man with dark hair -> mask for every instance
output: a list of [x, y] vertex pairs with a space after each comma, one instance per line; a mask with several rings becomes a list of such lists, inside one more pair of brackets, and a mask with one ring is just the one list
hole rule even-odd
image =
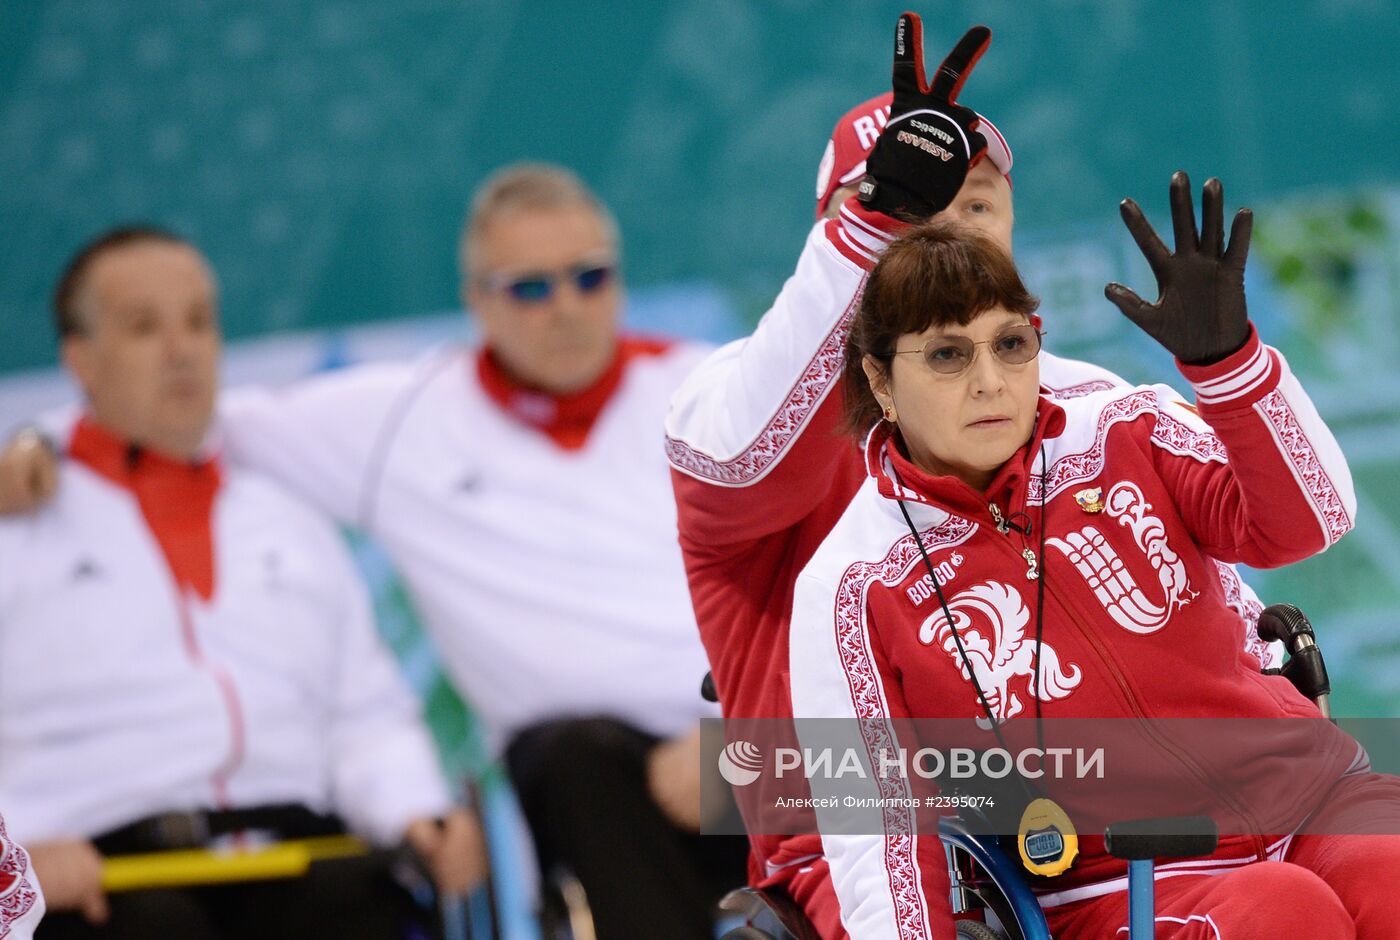
[[58, 496], [37, 514], [0, 520], [0, 800], [13, 830], [28, 843], [52, 913], [39, 936], [172, 935], [207, 937], [241, 935], [391, 937], [413, 905], [383, 871], [359, 860], [314, 867], [304, 880], [262, 885], [104, 895], [102, 856], [264, 838], [296, 838], [350, 829], [383, 846], [406, 840], [422, 855], [443, 891], [462, 892], [475, 878], [470, 825], [451, 805], [440, 767], [413, 698], [374, 630], [370, 605], [337, 533], [321, 519], [262, 477], [227, 467], [206, 441], [217, 393], [220, 350], [216, 288], [209, 266], [193, 246], [162, 229], [123, 228], [95, 240], [73, 258], [54, 296], [63, 362], [84, 392], [85, 410], [65, 442]]
[[89, 327], [84, 318], [80, 307], [81, 293], [90, 269], [100, 256], [115, 249], [145, 243], [164, 244], [174, 246], [188, 245], [184, 239], [167, 229], [147, 224], [135, 224], [113, 228], [83, 246], [68, 262], [60, 275], [54, 290], [52, 306], [56, 331], [61, 341], [85, 332]]

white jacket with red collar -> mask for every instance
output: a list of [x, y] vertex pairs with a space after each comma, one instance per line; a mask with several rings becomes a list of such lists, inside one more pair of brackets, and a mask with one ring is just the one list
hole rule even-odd
[[[792, 714], [788, 685], [788, 629], [795, 579], [866, 478], [860, 452], [842, 432], [841, 362], [847, 330], [866, 275], [898, 226], [891, 219], [865, 212], [852, 197], [837, 218], [818, 223], [810, 233], [794, 273], [752, 335], [722, 347], [694, 371], [673, 398], [667, 422], [667, 447], [679, 511], [680, 538], [698, 621], [726, 716], [787, 718]], [[1127, 384], [1105, 369], [1041, 352], [1041, 384], [1058, 399], [1070, 399]], [[816, 836], [756, 835], [752, 880], [781, 879], [799, 862], [821, 851]], [[1261, 606], [1230, 565], [1218, 566], [1222, 590], [1238, 614], [1238, 643], [1272, 666], [1282, 653], [1259, 642], [1253, 627]]]
[[[441, 348], [414, 361], [363, 364], [319, 374], [284, 387], [234, 389], [221, 396], [217, 437], [228, 463], [271, 478], [336, 521], [367, 533], [388, 553], [457, 689], [468, 699], [493, 751], [531, 724], [577, 716], [613, 716], [658, 737], [679, 736], [718, 711], [697, 693], [707, 665], [697, 634], [676, 533], [675, 505], [661, 443], [661, 426], [672, 392], [713, 347], [701, 343], [624, 335], [605, 374], [580, 392], [561, 396], [530, 390], [511, 380], [486, 348]], [[65, 434], [73, 416], [67, 411], [40, 419], [55, 436]]]
[[[800, 718], [858, 718], [870, 749], [904, 717], [976, 718], [984, 713], [937, 597], [918, 589], [928, 572], [900, 505], [908, 511], [932, 566], [941, 573], [947, 605], [998, 724], [1033, 708], [1031, 653], [1039, 587], [1044, 584], [1041, 702], [1045, 718], [1307, 718], [1316, 711], [1288, 684], [1260, 674], [1257, 660], [1240, 649], [1238, 620], [1224, 598], [1215, 559], [1274, 568], [1321, 552], [1353, 527], [1355, 503], [1350, 474], [1335, 441], [1279, 355], [1252, 336], [1244, 349], [1214, 367], [1182, 367], [1197, 392], [1198, 408], [1185, 405], [1166, 387], [1119, 388], [1059, 403], [1043, 398], [1035, 434], [982, 493], [953, 477], [932, 477], [904, 458], [885, 424], [866, 443], [867, 480], [798, 577], [788, 651], [793, 711]], [[947, 868], [937, 837], [823, 834], [823, 847], [847, 929], [854, 938], [951, 937]], [[1252, 805], [1264, 833], [1287, 834], [1305, 819], [1342, 774], [1360, 768], [1357, 742], [1338, 732], [1317, 739], [1306, 729], [1308, 772], [1273, 775], [1267, 808]], [[1086, 839], [1074, 868], [1054, 881], [1048, 904], [1094, 893], [1098, 884], [1121, 876], [1126, 864], [1104, 854], [1100, 840]], [[1027, 549], [1036, 554], [1036, 540], [997, 527], [994, 515], [1024, 512], [1042, 526], [1045, 550], [1037, 560], [1041, 584], [1028, 578]], [[1225, 834], [1215, 858], [1221, 870], [1270, 850], [1259, 838]], [[1277, 755], [1278, 742], [1245, 739], [1232, 748], [1230, 759], [1245, 776]], [[1195, 874], [1214, 870], [1191, 861]]]
[[706, 668], [684, 578], [660, 428], [671, 393], [711, 348], [695, 343], [624, 337], [610, 369], [588, 389], [562, 398], [513, 384], [486, 350], [443, 350], [415, 362], [364, 365], [319, 375], [282, 389], [234, 391], [221, 402], [221, 427], [230, 461], [268, 474], [338, 520], [371, 534], [392, 559], [457, 688], [468, 698], [494, 749], [533, 723], [579, 716], [610, 715], [660, 737], [678, 736], [715, 711], [697, 692]]
[[208, 463], [192, 467], [144, 453], [133, 463], [122, 443], [84, 420], [77, 427], [55, 500], [37, 514], [0, 519], [0, 804], [15, 835], [31, 846], [50, 839], [92, 837], [160, 812], [299, 802], [319, 812], [339, 812], [353, 829], [382, 844], [397, 841], [411, 820], [442, 814], [452, 803], [419, 707], [375, 630], [369, 600], [339, 535], [328, 523], [261, 477]]

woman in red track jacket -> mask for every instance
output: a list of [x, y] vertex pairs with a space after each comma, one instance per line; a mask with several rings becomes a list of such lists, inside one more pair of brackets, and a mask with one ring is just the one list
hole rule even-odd
[[[1036, 307], [1006, 254], [978, 233], [935, 226], [917, 228], [886, 249], [865, 287], [846, 349], [847, 413], [853, 428], [866, 428], [866, 480], [796, 578], [788, 650], [793, 716], [852, 719], [872, 767], [880, 750], [898, 742], [900, 718], [948, 717], [1000, 725], [1021, 714], [1058, 718], [1306, 718], [1312, 705], [1240, 652], [1238, 618], [1227, 606], [1212, 558], [1274, 568], [1321, 552], [1353, 527], [1355, 503], [1345, 459], [1281, 356], [1260, 342], [1246, 316], [1242, 280], [1251, 218], [1242, 211], [1225, 250], [1219, 182], [1207, 182], [1199, 236], [1184, 173], [1171, 184], [1178, 251], [1169, 254], [1132, 202], [1123, 214], [1163, 288], [1156, 305], [1112, 284], [1109, 299], [1173, 353], [1198, 398], [1191, 408], [1164, 387], [1119, 388], [1059, 402], [1040, 392]], [[1371, 773], [1356, 741], [1331, 731], [1306, 735], [1307, 752], [1292, 754], [1276, 739], [1242, 740], [1233, 756], [1243, 778], [1274, 761], [1306, 760], [1306, 772], [1270, 774], [1267, 805], [1242, 803], [1241, 789], [1222, 798], [1234, 821], [1213, 857], [1160, 866], [1157, 909], [1159, 937], [1390, 937], [1400, 919], [1400, 901], [1386, 885], [1400, 873], [1400, 837], [1337, 835], [1317, 817], [1365, 805], [1372, 832], [1398, 832], [1400, 781]], [[822, 851], [844, 930], [855, 938], [953, 937], [946, 867], [940, 843], [893, 809], [879, 834], [862, 835], [823, 830]], [[1104, 854], [1101, 840], [1086, 837], [1070, 871], [1038, 884], [1054, 936], [1111, 937], [1127, 924], [1122, 863]]]

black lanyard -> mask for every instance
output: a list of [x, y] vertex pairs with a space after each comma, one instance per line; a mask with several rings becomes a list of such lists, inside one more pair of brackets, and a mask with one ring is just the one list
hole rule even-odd
[[[980, 703], [1000, 746], [1009, 753], [1009, 749], [970, 661], [962, 638], [947, 603], [939, 581], [924, 544], [903, 500], [897, 498], [898, 505], [918, 548], [943, 613], [952, 632], [961, 661], [976, 691]], [[1044, 752], [1042, 706], [1040, 695], [1041, 654], [1043, 643], [1043, 619], [1046, 572], [1044, 563], [1045, 531], [1045, 507], [1047, 496], [1047, 480], [1046, 457], [1043, 445], [1040, 450], [1041, 464], [1041, 485], [1039, 550], [1037, 564], [1037, 599], [1033, 681], [1032, 692], [1035, 701], [1037, 745]]]

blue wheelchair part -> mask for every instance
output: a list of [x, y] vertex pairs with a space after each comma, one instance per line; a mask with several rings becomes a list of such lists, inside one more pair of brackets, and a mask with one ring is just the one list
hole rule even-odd
[[1129, 863], [1129, 939], [1154, 936], [1155, 930], [1155, 867], [1153, 861], [1149, 860], [1134, 860]]
[[[939, 825], [940, 835], [948, 855], [954, 917], [970, 910], [969, 895], [985, 910], [991, 911], [1008, 940], [1051, 940], [1047, 922], [1037, 899], [1025, 880], [1019, 862], [1008, 855], [996, 837], [976, 834], [965, 819], [958, 817], [942, 817]], [[963, 852], [976, 866], [968, 866], [957, 855]]]
[[[1052, 940], [1046, 918], [1017, 861], [1008, 854], [997, 837], [979, 834], [966, 817], [940, 818], [940, 836], [948, 858], [955, 928], [961, 940]], [[1151, 940], [1155, 936], [1154, 859], [1210, 855], [1219, 841], [1215, 824], [1209, 817], [1175, 817], [1129, 821], [1112, 825], [1105, 832], [1106, 851], [1129, 862], [1129, 940]], [[725, 934], [722, 940], [819, 940], [813, 927], [796, 904], [780, 892], [746, 889], [731, 892], [720, 906], [728, 912], [743, 917], [747, 924]], [[957, 919], [980, 908], [986, 921]]]
[[[957, 935], [968, 940], [1051, 940], [1046, 920], [1036, 898], [1021, 873], [1019, 863], [1009, 856], [995, 837], [978, 834], [968, 819], [957, 817], [940, 818], [940, 837], [948, 857], [952, 904], [955, 918], [981, 910], [988, 921], [958, 920]], [[726, 933], [721, 940], [821, 940], [797, 904], [780, 892], [746, 888], [731, 892], [720, 905], [724, 911], [742, 917], [747, 924]]]
[[1129, 861], [1129, 940], [1151, 940], [1155, 935], [1155, 883], [1154, 862], [1155, 858], [1204, 856], [1213, 853], [1218, 843], [1218, 829], [1210, 817], [1196, 816], [1137, 820], [1113, 824], [1105, 832], [1105, 847], [1110, 855]]

